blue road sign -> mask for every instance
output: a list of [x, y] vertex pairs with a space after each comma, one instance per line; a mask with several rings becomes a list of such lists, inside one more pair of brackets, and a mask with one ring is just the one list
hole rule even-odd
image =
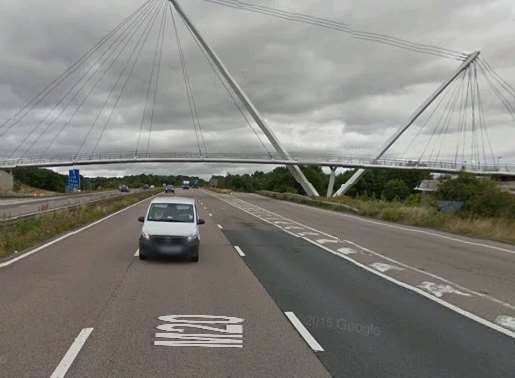
[[80, 190], [80, 173], [79, 169], [71, 169], [70, 171], [69, 169], [68, 184], [68, 189], [71, 191], [75, 191]]

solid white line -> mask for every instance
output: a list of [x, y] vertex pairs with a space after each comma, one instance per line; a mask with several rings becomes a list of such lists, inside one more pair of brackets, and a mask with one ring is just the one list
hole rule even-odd
[[83, 328], [72, 344], [62, 359], [57, 367], [52, 374], [50, 378], [63, 378], [71, 366], [93, 330], [93, 328]]
[[245, 257], [246, 256], [244, 252], [243, 252], [239, 246], [234, 246], [235, 249], [241, 257]]
[[[431, 277], [442, 281], [457, 287], [458, 288], [501, 305], [511, 309], [515, 309], [513, 305], [489, 295], [481, 293], [463, 286], [457, 283], [440, 276], [436, 274], [421, 270], [417, 268], [396, 260], [362, 246], [349, 240], [342, 240], [343, 242], [348, 243], [372, 254], [396, 264], [398, 264], [406, 268]], [[272, 214], [279, 216], [288, 221], [288, 223], [294, 223], [316, 232], [331, 239], [339, 240], [337, 237], [314, 228], [275, 213], [265, 209], [267, 211]], [[255, 215], [240, 208], [226, 200], [219, 198], [223, 201], [234, 207], [251, 215], [255, 216]], [[269, 223], [267, 220], [257, 217], [263, 221]], [[279, 228], [285, 232], [284, 228], [275, 225]], [[259, 208], [258, 204], [254, 206]]]
[[295, 207], [303, 207], [315, 210], [339, 217], [350, 218], [362, 222], [401, 230], [409, 232], [418, 233], [426, 235], [445, 239], [456, 242], [495, 250], [512, 254], [515, 254], [515, 250], [500, 247], [484, 243], [466, 240], [456, 237], [445, 235], [447, 234], [412, 227], [404, 226], [368, 219], [364, 217], [323, 209], [301, 204], [284, 201], [288, 205]]
[[223, 230], [223, 226], [219, 224], [217, 224], [217, 227], [222, 230]]
[[139, 248], [134, 254], [135, 257], [139, 257]]
[[[412, 291], [429, 299], [470, 319], [510, 337], [515, 338], [515, 333], [492, 322], [436, 297], [429, 293], [384, 274], [356, 261], [349, 257], [335, 251], [306, 237], [303, 237], [304, 240], [328, 252], [346, 260], [363, 269], [371, 273], [381, 277], [397, 285]], [[372, 251], [355, 243], [345, 240], [346, 242], [373, 253], [391, 261], [414, 270], [418, 270], [417, 269]], [[304, 226], [308, 229], [319, 232], [320, 234], [337, 239], [336, 237], [308, 226], [304, 225], [299, 222], [291, 221], [294, 223]], [[509, 307], [512, 306], [493, 297], [482, 295], [482, 296]], [[224, 199], [220, 198], [219, 199], [236, 208], [237, 206]], [[289, 221], [289, 219], [267, 210], [269, 213], [277, 215]], [[426, 272], [423, 273], [437, 277], [439, 276]], [[445, 281], [452, 283], [453, 282], [443, 278], [439, 278]], [[470, 292], [475, 292], [471, 289], [463, 288]], [[265, 220], [257, 217], [265, 222], [272, 223]], [[239, 208], [241, 211], [248, 212]], [[461, 285], [454, 284], [459, 287]]]
[[391, 277], [375, 270], [346, 256], [332, 250], [307, 238], [302, 238], [306, 241], [323, 249], [328, 252], [346, 260], [359, 267], [365, 270], [397, 285], [412, 291], [427, 298], [428, 299], [456, 312], [483, 325], [493, 329], [510, 337], [515, 338], [515, 332], [510, 331], [492, 322], [478, 316], [452, 304], [432, 295], [427, 292]]
[[285, 314], [296, 329], [313, 351], [317, 352], [324, 351], [324, 350], [321, 346], [304, 326], [301, 322], [293, 312], [285, 312]]
[[156, 196], [152, 196], [145, 199], [129, 206], [105, 217], [81, 228], [70, 232], [60, 237], [38, 247], [34, 249], [15, 258], [9, 260], [0, 264], [0, 269], [6, 267], [15, 263], [45, 249], [50, 246], [90, 228], [115, 216], [128, 210]]

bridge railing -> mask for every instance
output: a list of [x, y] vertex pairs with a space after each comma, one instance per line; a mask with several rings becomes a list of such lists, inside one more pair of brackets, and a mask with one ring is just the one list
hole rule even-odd
[[292, 163], [328, 166], [332, 164], [340, 166], [358, 167], [363, 166], [386, 167], [390, 168], [395, 167], [407, 168], [408, 167], [455, 171], [464, 170], [480, 172], [502, 172], [515, 173], [515, 163], [508, 162], [501, 164], [480, 164], [475, 162], [463, 163], [458, 163], [447, 161], [429, 161], [389, 158], [374, 159], [369, 156], [321, 155], [313, 153], [292, 153], [289, 161], [274, 153], [206, 153], [202, 154], [183, 152], [162, 152], [144, 153], [133, 151], [131, 152], [90, 153], [70, 155], [63, 154], [50, 156], [41, 155], [15, 159], [8, 159], [0, 160], [0, 167], [12, 167], [46, 165], [51, 167], [51, 163], [72, 165], [78, 163], [115, 162], [119, 161], [123, 163], [153, 161], [189, 161], [196, 162], [209, 161], [235, 162], [240, 163], [271, 164], [275, 162], [279, 164]]

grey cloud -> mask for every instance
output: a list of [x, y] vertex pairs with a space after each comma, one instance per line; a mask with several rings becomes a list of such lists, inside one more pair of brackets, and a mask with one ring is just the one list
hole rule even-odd
[[[331, 155], [348, 153], [371, 154], [457, 66], [457, 62], [352, 39], [349, 35], [217, 6], [198, 0], [183, 3], [186, 10], [266, 118], [289, 150]], [[62, 0], [27, 0], [23, 2], [6, 0], [0, 18], [0, 47], [4, 53], [0, 59], [0, 113], [5, 119], [19, 106], [59, 74], [106, 32], [142, 3], [138, 0], [90, 1], [74, 6]], [[483, 53], [510, 83], [515, 83], [515, 74], [512, 29], [514, 7], [511, 1], [470, 0], [418, 2], [365, 0], [358, 2], [321, 1], [255, 0], [259, 3], [344, 21], [358, 29], [389, 34], [406, 39], [467, 51], [482, 47]], [[226, 94], [186, 30], [181, 25], [180, 32], [199, 114], [209, 149], [215, 152], [261, 152], [262, 147]], [[163, 67], [154, 114], [152, 149], [156, 151], [193, 151], [197, 148], [174, 38], [171, 34], [167, 36], [163, 59]], [[153, 44], [149, 43], [140, 60], [99, 146], [100, 151], [132, 151], [136, 148], [153, 54]], [[74, 153], [77, 144], [86, 134], [124, 65], [115, 65], [69, 125], [54, 142], [55, 153]], [[489, 124], [495, 148], [507, 158], [513, 155], [506, 133], [515, 133], [514, 125], [499, 102], [485, 90]], [[37, 114], [29, 118], [0, 142], [0, 157], [24, 140], [27, 145], [32, 139], [25, 138], [33, 126], [59, 98], [58, 93], [44, 104]], [[72, 111], [68, 110], [49, 130], [46, 139], [33, 152], [44, 153], [43, 147], [52, 141]], [[180, 168], [187, 171], [222, 172], [226, 167], [193, 165]], [[94, 169], [90, 172], [112, 173], [139, 170], [139, 166]], [[104, 113], [84, 149], [91, 149], [102, 130]], [[230, 166], [231, 171], [245, 171], [254, 168]], [[142, 129], [147, 130], [149, 126], [148, 115]], [[160, 170], [160, 166], [149, 166], [144, 169]], [[141, 138], [146, 144], [146, 133]]]

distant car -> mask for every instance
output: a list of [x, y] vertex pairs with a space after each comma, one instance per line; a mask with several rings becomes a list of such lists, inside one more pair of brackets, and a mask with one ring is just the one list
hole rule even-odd
[[143, 223], [141, 234], [139, 241], [139, 257], [142, 261], [149, 257], [158, 256], [184, 256], [195, 262], [199, 262], [199, 256], [200, 234], [198, 226], [205, 223], [203, 219], [198, 218], [195, 200], [190, 198], [172, 197], [163, 197], [153, 199], [147, 211], [146, 216], [139, 217], [138, 220]]
[[144, 190], [149, 190], [150, 188], [151, 187], [147, 184], [146, 183], [143, 187]]
[[175, 193], [175, 187], [172, 185], [167, 185], [165, 188], [165, 193]]
[[129, 193], [130, 191], [129, 187], [126, 185], [121, 185], [119, 188], [120, 192], [125, 193]]
[[190, 181], [184, 180], [182, 184], [182, 189], [187, 190], [191, 189], [190, 188]]
[[150, 188], [151, 189], [155, 189], [155, 185], [151, 185]]

